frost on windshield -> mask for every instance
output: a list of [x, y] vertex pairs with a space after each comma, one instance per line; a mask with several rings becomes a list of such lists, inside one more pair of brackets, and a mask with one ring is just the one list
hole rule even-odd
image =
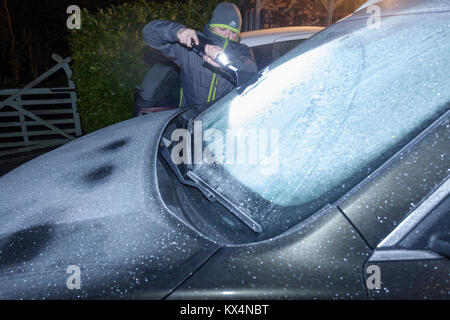
[[[442, 114], [450, 100], [450, 48], [449, 15], [444, 13], [413, 20], [406, 15], [384, 19], [379, 29], [370, 29], [361, 25], [362, 21], [348, 21], [347, 30], [353, 30], [336, 37], [336, 29], [343, 27], [339, 23], [312, 38], [318, 45], [305, 53], [303, 44], [269, 67], [257, 82], [240, 94], [236, 90], [213, 106], [196, 120], [203, 121], [204, 132], [209, 129], [220, 130], [224, 136], [229, 129], [245, 129], [241, 132], [276, 130], [279, 134], [278, 141], [270, 141], [267, 152], [273, 148], [277, 150], [271, 163], [260, 161], [256, 163], [238, 163], [224, 151], [220, 171], [205, 164], [195, 166], [196, 173], [238, 204], [251, 215], [257, 216], [255, 199], [239, 189], [248, 190], [276, 206], [296, 206], [309, 203], [345, 184], [351, 177], [388, 158], [433, 119]], [[246, 139], [246, 143], [237, 144], [236, 154], [254, 151], [252, 144], [255, 140]]]

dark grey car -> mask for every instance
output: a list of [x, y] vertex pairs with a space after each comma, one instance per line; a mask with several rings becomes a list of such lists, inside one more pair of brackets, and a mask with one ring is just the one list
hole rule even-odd
[[[260, 72], [259, 77], [246, 87], [238, 88], [211, 106], [197, 106], [184, 110], [170, 110], [132, 119], [82, 137], [17, 168], [0, 179], [0, 298], [52, 299], [83, 298], [227, 299], [265, 298], [278, 299], [449, 299], [450, 124], [450, 2], [442, 0], [371, 1], [352, 15], [315, 35]], [[182, 148], [186, 142], [192, 142], [194, 147]]]

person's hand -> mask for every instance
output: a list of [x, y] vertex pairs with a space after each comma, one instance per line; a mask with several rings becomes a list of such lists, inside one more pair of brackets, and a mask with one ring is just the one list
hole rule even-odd
[[199, 41], [196, 33], [195, 30], [187, 28], [180, 28], [177, 32], [177, 36], [180, 43], [190, 48], [192, 45], [192, 40], [194, 41], [196, 45], [199, 45]]
[[210, 45], [206, 45], [205, 48], [205, 55], [203, 56], [203, 60], [212, 65], [215, 67], [219, 68], [221, 66], [214, 61], [214, 60], [217, 56], [218, 55], [224, 51], [218, 46]]

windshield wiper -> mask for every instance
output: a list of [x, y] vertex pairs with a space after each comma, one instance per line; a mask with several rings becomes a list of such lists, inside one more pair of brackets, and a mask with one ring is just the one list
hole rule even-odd
[[213, 195], [213, 199], [207, 196], [210, 201], [217, 201], [227, 208], [231, 212], [246, 225], [255, 232], [260, 233], [262, 232], [262, 228], [260, 224], [259, 224], [249, 216], [242, 210], [225, 197], [219, 193], [211, 186], [204, 181], [199, 177], [192, 172], [193, 171], [188, 170], [187, 175], [190, 179], [196, 183], [198, 188], [207, 192], [205, 193]]
[[262, 227], [239, 207], [235, 205], [228, 199], [215, 190], [215, 189], [196, 175], [184, 165], [175, 165], [171, 158], [170, 141], [164, 141], [160, 146], [159, 149], [160, 154], [164, 160], [169, 166], [179, 181], [183, 184], [194, 187], [200, 190], [207, 199], [211, 202], [219, 202], [248, 227], [256, 233], [262, 233]]

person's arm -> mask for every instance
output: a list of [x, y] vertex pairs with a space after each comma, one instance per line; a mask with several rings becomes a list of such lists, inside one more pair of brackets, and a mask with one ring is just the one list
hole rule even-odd
[[147, 24], [143, 29], [143, 37], [146, 43], [153, 48], [159, 50], [167, 57], [174, 59], [174, 60], [179, 66], [186, 49], [181, 46], [180, 41], [180, 32], [183, 36], [182, 41], [186, 37], [185, 33], [178, 31], [189, 30], [185, 28], [185, 26], [177, 22], [172, 21], [154, 20]]

